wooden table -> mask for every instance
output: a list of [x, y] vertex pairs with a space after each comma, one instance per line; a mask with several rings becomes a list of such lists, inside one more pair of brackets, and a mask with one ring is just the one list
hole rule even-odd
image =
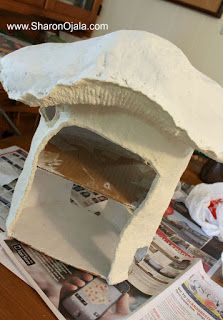
[[[4, 267], [0, 263], [0, 320], [55, 320], [56, 318], [45, 304], [38, 295], [37, 293], [11, 272]], [[2, 140], [0, 140], [0, 148], [5, 148], [11, 146], [16, 145], [28, 151], [31, 143], [32, 135], [28, 136], [16, 136]], [[186, 170], [181, 179], [190, 184], [196, 184], [201, 182], [195, 173], [191, 170], [189, 166]], [[215, 274], [214, 280], [223, 286], [223, 282], [220, 275], [219, 271]]]
[[40, 298], [38, 294], [10, 271], [0, 264], [0, 319], [3, 320], [55, 320], [56, 318], [45, 304]]
[[[2, 265], [0, 263], [0, 320], [53, 320], [57, 319], [45, 304], [36, 292], [16, 276]], [[14, 136], [6, 139], [0, 140], [0, 148], [5, 148], [11, 146], [16, 145], [28, 151], [29, 149], [32, 137], [33, 136]]]
[[24, 136], [14, 136], [4, 139], [0, 139], [0, 149], [6, 148], [12, 146], [17, 146], [24, 149], [24, 150], [29, 151], [30, 146], [32, 138], [32, 135], [28, 135]]

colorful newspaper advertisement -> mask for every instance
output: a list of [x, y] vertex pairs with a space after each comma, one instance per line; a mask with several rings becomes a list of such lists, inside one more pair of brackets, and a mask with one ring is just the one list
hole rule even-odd
[[104, 280], [86, 272], [78, 270], [59, 261], [49, 257], [13, 239], [14, 240], [3, 240], [1, 244], [7, 254], [23, 275], [27, 280], [31, 287], [33, 287], [57, 317], [59, 319], [73, 320], [78, 319], [85, 320], [98, 319], [105, 320], [122, 319], [129, 315], [150, 299], [151, 297], [141, 292], [127, 281], [115, 285], [109, 286]]
[[201, 260], [188, 271], [172, 284], [172, 285], [157, 296], [148, 303], [141, 307], [139, 311], [134, 313], [129, 319], [134, 320], [188, 320], [195, 319], [200, 320], [223, 319], [223, 288], [212, 281], [202, 268]]
[[[190, 266], [172, 282], [161, 288], [164, 289], [152, 297], [141, 292], [134, 287], [128, 280], [116, 285], [109, 286], [105, 281], [91, 274], [76, 269], [44, 255], [15, 240], [3, 240], [2, 246], [14, 263], [19, 269], [24, 276], [58, 318], [59, 319], [74, 320], [78, 319], [85, 320], [99, 319], [104, 320], [126, 319], [159, 320], [181, 320], [201, 319], [205, 320], [218, 319], [223, 319], [223, 288], [219, 286], [211, 280], [205, 272], [201, 261], [194, 260]], [[144, 279], [150, 283], [150, 278]]]

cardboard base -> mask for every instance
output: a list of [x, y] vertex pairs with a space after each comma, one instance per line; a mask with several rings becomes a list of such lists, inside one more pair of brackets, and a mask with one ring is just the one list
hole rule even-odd
[[153, 168], [137, 155], [129, 151], [89, 130], [75, 126], [64, 128], [52, 138], [40, 155], [38, 165], [41, 168], [75, 182], [92, 191], [100, 193], [125, 205], [134, 210], [143, 201], [147, 194], [156, 175], [156, 173]]

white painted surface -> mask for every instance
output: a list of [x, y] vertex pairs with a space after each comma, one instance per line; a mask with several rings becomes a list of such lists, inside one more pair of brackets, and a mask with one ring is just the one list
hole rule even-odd
[[161, 36], [171, 41], [182, 49], [194, 66], [218, 82], [223, 86], [223, 34], [220, 34], [223, 26], [223, 17], [219, 19], [206, 15], [202, 13], [167, 2], [160, 0], [103, 0], [103, 9], [96, 23], [109, 23], [109, 31], [95, 31], [94, 36], [101, 35], [110, 32], [122, 29], [132, 29], [145, 30]]
[[[49, 43], [22, 48], [2, 58], [1, 65], [0, 80], [11, 99], [22, 101], [28, 105], [44, 107], [55, 105], [71, 105], [83, 104], [108, 106], [114, 106], [128, 110], [138, 116], [143, 116], [145, 120], [153, 123], [162, 131], [176, 138], [218, 160], [223, 161], [221, 130], [223, 121], [222, 107], [223, 95], [223, 88], [194, 68], [180, 49], [165, 39], [147, 32], [146, 31], [120, 31], [83, 41], [63, 44]], [[57, 67], [59, 61], [63, 62]]]

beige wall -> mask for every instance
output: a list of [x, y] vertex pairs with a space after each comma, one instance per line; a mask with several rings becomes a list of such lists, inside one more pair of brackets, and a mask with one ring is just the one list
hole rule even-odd
[[[223, 17], [219, 19], [185, 8], [160, 0], [103, 0], [103, 9], [97, 23], [109, 23], [109, 32], [121, 29], [140, 29], [149, 31], [157, 34], [171, 41], [181, 48], [188, 57], [194, 66], [211, 77], [219, 82], [223, 87], [223, 33], [221, 36], [220, 32], [223, 27]], [[96, 36], [106, 33], [105, 31], [98, 31], [93, 34]]]

